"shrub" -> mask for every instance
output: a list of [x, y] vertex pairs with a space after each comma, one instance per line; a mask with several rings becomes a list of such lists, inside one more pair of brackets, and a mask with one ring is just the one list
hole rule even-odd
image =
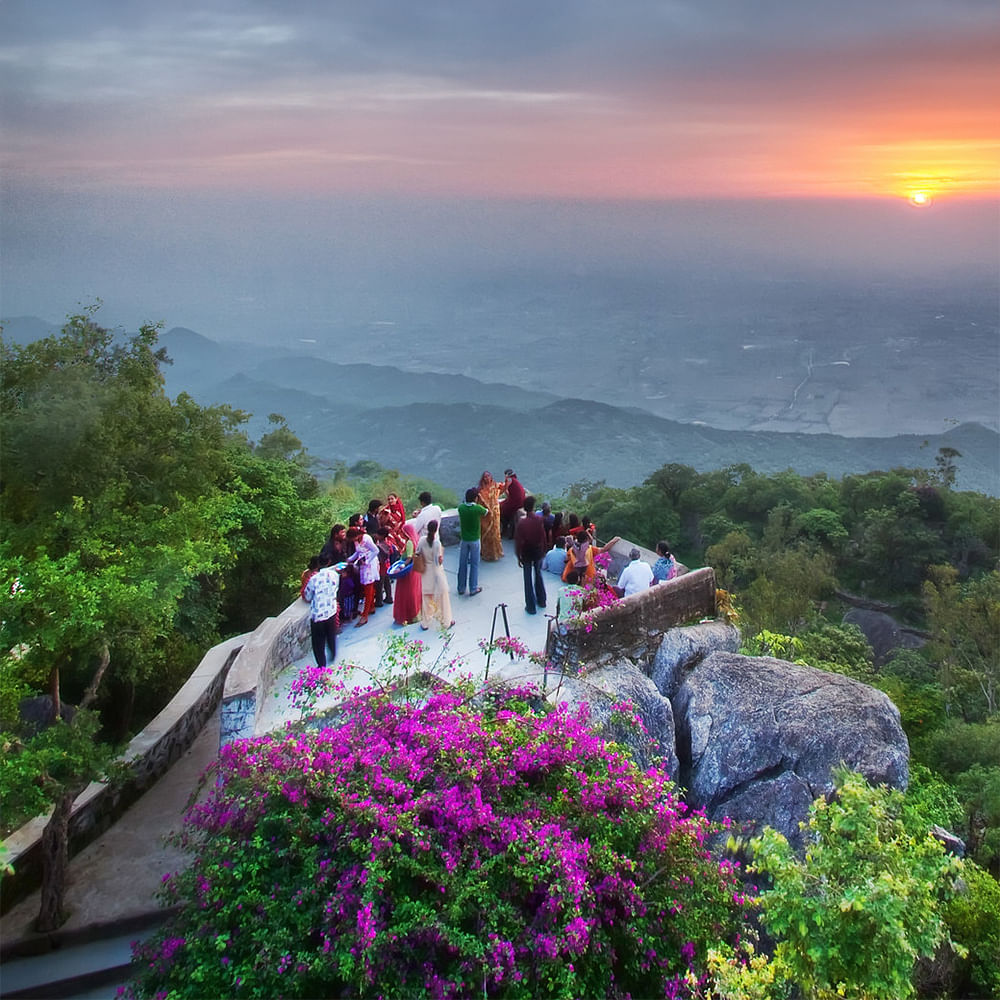
[[952, 938], [968, 950], [968, 956], [959, 966], [960, 972], [969, 982], [955, 984], [959, 989], [968, 990], [961, 995], [1000, 997], [1000, 884], [978, 865], [967, 861], [964, 865], [963, 875], [964, 891], [959, 891], [946, 907], [945, 916]]
[[910, 760], [910, 778], [903, 803], [902, 818], [911, 834], [923, 837], [935, 824], [950, 832], [962, 831], [965, 815], [963, 808], [953, 789], [936, 774], [919, 762]]
[[701, 988], [710, 945], [735, 939], [747, 906], [734, 864], [713, 860], [706, 846], [716, 831], [701, 814], [685, 812], [665, 774], [653, 768], [645, 773], [588, 729], [586, 712], [530, 711], [537, 692], [519, 689], [507, 695], [490, 694], [474, 703], [453, 690], [436, 692], [424, 705], [399, 704], [371, 695], [345, 703], [334, 725], [242, 741], [223, 748], [210, 796], [187, 816], [183, 843], [195, 857], [191, 867], [165, 878], [164, 899], [182, 907], [150, 944], [138, 947], [132, 993], [138, 996], [413, 996], [687, 996]]
[[950, 895], [963, 863], [945, 854], [941, 844], [928, 835], [912, 836], [903, 819], [903, 795], [897, 791], [867, 786], [863, 776], [841, 770], [836, 776], [837, 790], [831, 801], [819, 797], [810, 808], [804, 857], [796, 856], [782, 835], [768, 828], [751, 843], [754, 856], [752, 870], [770, 877], [773, 885], [760, 894], [763, 927], [778, 940], [773, 959], [778, 975], [796, 984], [808, 998], [850, 994], [874, 1000], [898, 1000], [913, 994], [912, 976], [917, 957], [930, 956], [948, 937], [940, 906]]

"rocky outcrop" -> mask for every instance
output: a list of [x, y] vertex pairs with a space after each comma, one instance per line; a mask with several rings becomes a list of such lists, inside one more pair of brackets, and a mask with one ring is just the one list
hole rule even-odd
[[811, 800], [832, 790], [832, 770], [841, 763], [863, 774], [870, 781], [905, 789], [908, 779], [908, 745], [897, 710], [886, 695], [851, 678], [771, 658], [714, 652], [684, 676], [673, 699], [681, 783], [687, 787], [689, 800], [716, 820], [728, 816], [757, 830], [768, 824], [799, 843], [798, 823], [805, 818]]
[[740, 642], [740, 634], [738, 629], [724, 621], [715, 621], [687, 627], [670, 629], [664, 634], [650, 668], [651, 679], [661, 694], [672, 699], [688, 673], [714, 651], [737, 653]]
[[882, 611], [854, 608], [847, 612], [843, 618], [843, 623], [856, 625], [865, 636], [874, 653], [874, 665], [879, 668], [890, 659], [897, 649], [909, 649], [918, 648], [923, 644], [923, 640], [911, 630], [903, 629], [894, 618]]
[[637, 764], [644, 769], [655, 764], [676, 778], [678, 771], [673, 711], [669, 700], [661, 696], [652, 681], [639, 669], [627, 661], [612, 665], [599, 667], [580, 677], [565, 679], [559, 689], [552, 697], [555, 702], [566, 702], [571, 709], [583, 703], [589, 704], [591, 721], [606, 739], [628, 747]]

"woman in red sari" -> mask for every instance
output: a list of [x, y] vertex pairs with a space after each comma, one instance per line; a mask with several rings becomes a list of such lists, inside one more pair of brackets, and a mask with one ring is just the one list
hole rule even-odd
[[[422, 596], [421, 575], [412, 570], [397, 580], [393, 605], [393, 617], [396, 624], [401, 625], [413, 624], [420, 618], [422, 611]], [[405, 540], [405, 545], [401, 550], [401, 557], [411, 561], [419, 541], [419, 537], [413, 525], [403, 523], [401, 533]]]

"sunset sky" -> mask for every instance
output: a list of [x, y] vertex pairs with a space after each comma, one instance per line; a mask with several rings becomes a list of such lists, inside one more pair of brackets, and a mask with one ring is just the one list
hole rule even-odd
[[[995, 0], [763, 0], [360, 0], [356, 3], [303, 0], [4, 0], [0, 5], [0, 82], [6, 299], [0, 313], [37, 307], [40, 285], [30, 268], [51, 263], [34, 241], [45, 238], [47, 252], [112, 209], [124, 230], [190, 214], [195, 227], [213, 197], [276, 207], [282, 198], [487, 199], [900, 199], [922, 191], [934, 207], [978, 199], [994, 215], [1000, 180], [1000, 12]], [[100, 275], [73, 293], [100, 292]]]
[[5, 170], [73, 185], [141, 184], [172, 189], [220, 188], [582, 197], [848, 196], [896, 194], [923, 187], [945, 194], [996, 193], [1000, 158], [1000, 12], [993, 0], [754, 0], [575, 0], [448, 0], [213, 2], [126, 0], [4, 0], [1, 11]]

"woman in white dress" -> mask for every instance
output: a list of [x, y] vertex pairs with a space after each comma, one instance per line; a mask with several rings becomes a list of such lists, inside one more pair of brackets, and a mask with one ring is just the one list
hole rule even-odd
[[443, 547], [438, 534], [438, 520], [431, 520], [427, 525], [426, 535], [420, 539], [419, 549], [424, 557], [425, 566], [421, 575], [422, 595], [422, 605], [421, 628], [427, 630], [433, 620], [437, 620], [443, 629], [456, 625], [451, 616], [450, 600], [447, 580], [443, 566]]

